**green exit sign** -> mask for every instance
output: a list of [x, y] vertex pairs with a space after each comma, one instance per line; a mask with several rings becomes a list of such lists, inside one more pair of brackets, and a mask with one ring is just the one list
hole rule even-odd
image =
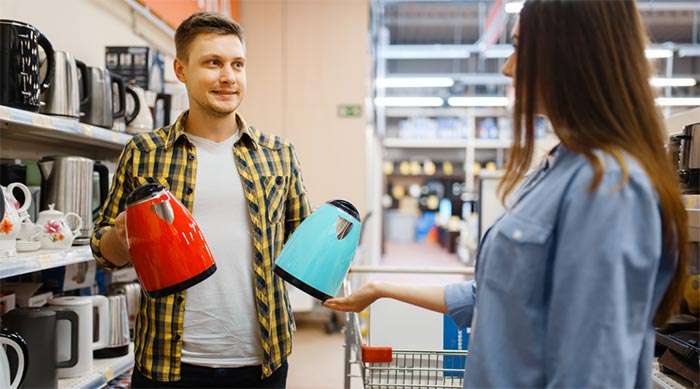
[[362, 109], [361, 105], [357, 104], [343, 104], [338, 106], [337, 112], [339, 117], [344, 118], [358, 118], [362, 116]]

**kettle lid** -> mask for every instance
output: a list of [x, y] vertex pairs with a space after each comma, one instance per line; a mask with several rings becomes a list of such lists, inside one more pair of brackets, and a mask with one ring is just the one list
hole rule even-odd
[[127, 206], [131, 205], [156, 196], [165, 189], [162, 185], [153, 183], [147, 183], [140, 186], [130, 193], [127, 199]]
[[347, 213], [358, 221], [361, 221], [359, 213], [356, 207], [348, 201], [340, 199], [336, 199], [328, 202], [328, 204], [332, 205], [338, 208]]

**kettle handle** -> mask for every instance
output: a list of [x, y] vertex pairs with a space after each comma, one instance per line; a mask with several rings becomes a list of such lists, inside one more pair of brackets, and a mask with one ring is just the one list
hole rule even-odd
[[134, 108], [130, 115], [125, 108], [125, 114], [124, 112], [126, 124], [128, 125], [135, 120], [139, 113], [141, 109], [141, 103], [138, 95], [134, 89], [127, 85], [125, 89], [128, 94], [132, 96], [134, 103]]
[[28, 218], [27, 210], [31, 204], [32, 196], [30, 190], [23, 184], [18, 182], [14, 182], [7, 186], [7, 190], [14, 201], [18, 201], [14, 196], [13, 192], [15, 188], [19, 188], [23, 192], [25, 197], [25, 201], [17, 211], [19, 213], [24, 217], [24, 213]]
[[54, 78], [55, 73], [54, 50], [50, 42], [45, 35], [38, 31], [38, 41], [39, 45], [43, 48], [46, 54], [47, 58], [47, 71], [43, 81], [41, 81], [40, 88], [42, 92], [49, 88]]
[[79, 320], [77, 314], [74, 312], [69, 310], [55, 309], [56, 315], [56, 321], [62, 320], [66, 320], [70, 323], [71, 331], [70, 347], [71, 351], [69, 360], [58, 362], [56, 368], [69, 368], [77, 365], [79, 356], [78, 344], [79, 336]]
[[109, 344], [110, 323], [109, 308], [109, 300], [107, 297], [100, 295], [91, 296], [93, 306], [97, 310], [93, 309], [93, 314], [96, 310], [97, 317], [93, 316], [93, 322], [98, 330], [98, 338], [92, 342], [93, 350], [101, 349], [107, 347]]
[[80, 231], [83, 226], [83, 222], [81, 217], [76, 213], [72, 212], [69, 212], [65, 214], [66, 221], [67, 220], [69, 216], [73, 216], [77, 221], [77, 225], [75, 228], [71, 228], [71, 233], [72, 231], [73, 236], [78, 236], [80, 235]]
[[119, 108], [115, 113], [113, 110], [113, 118], [119, 118], [124, 117], [125, 113], [126, 104], [125, 99], [126, 99], [125, 94], [125, 84], [121, 76], [115, 73], [108, 71], [110, 74], [111, 84], [116, 84], [118, 87], [118, 94]]
[[[80, 101], [80, 106], [83, 107], [87, 104], [91, 97], [91, 90], [89, 86], [88, 77], [88, 69], [85, 63], [79, 60], [75, 60], [76, 64], [80, 72], [81, 76], [81, 86], [82, 98]], [[81, 116], [85, 114], [81, 113]]]
[[[17, 370], [15, 376], [10, 385], [9, 389], [17, 389], [22, 383], [26, 377], [29, 353], [26, 343], [22, 337], [16, 332], [4, 329], [0, 333], [0, 345], [6, 345], [13, 349], [17, 355]], [[4, 352], [1, 349], [0, 352]]]
[[108, 194], [109, 190], [109, 172], [108, 167], [98, 161], [97, 160], [93, 166], [93, 171], [99, 173], [99, 205], [92, 211], [93, 215], [93, 218], [95, 218], [100, 209], [107, 199]]

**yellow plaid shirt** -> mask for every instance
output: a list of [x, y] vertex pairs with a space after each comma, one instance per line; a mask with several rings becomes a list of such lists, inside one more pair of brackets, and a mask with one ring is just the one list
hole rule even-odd
[[[259, 321], [264, 361], [262, 367], [264, 377], [271, 375], [284, 361], [291, 351], [293, 320], [284, 282], [272, 272], [272, 266], [284, 243], [291, 233], [311, 211], [293, 146], [278, 137], [266, 135], [247, 125], [241, 116], [236, 116], [242, 136], [232, 149], [248, 206], [252, 236], [255, 300]], [[197, 167], [196, 149], [185, 135], [186, 112], [173, 124], [150, 133], [137, 135], [126, 145], [120, 158], [109, 195], [95, 221], [95, 231], [91, 241], [92, 250], [97, 262], [108, 268], [114, 267], [100, 255], [101, 236], [114, 225], [114, 221], [120, 212], [124, 211], [128, 194], [138, 186], [148, 182], [160, 183], [165, 186], [191, 211], [193, 206]], [[135, 330], [135, 361], [138, 368], [144, 375], [154, 380], [168, 382], [180, 380], [180, 366], [186, 291], [162, 298], [142, 297]]]

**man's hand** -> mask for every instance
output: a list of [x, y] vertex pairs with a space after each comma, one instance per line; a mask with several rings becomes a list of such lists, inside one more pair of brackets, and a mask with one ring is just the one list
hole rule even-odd
[[121, 212], [116, 218], [114, 227], [107, 231], [102, 238], [101, 249], [103, 257], [113, 264], [118, 267], [124, 266], [131, 261], [128, 249], [126, 226], [126, 216], [125, 212]]

